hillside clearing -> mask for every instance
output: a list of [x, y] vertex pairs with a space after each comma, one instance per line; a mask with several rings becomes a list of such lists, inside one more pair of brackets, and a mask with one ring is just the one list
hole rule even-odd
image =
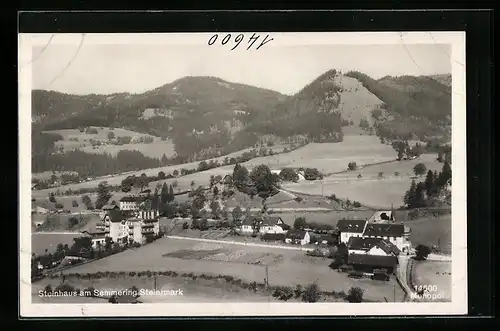
[[[154, 136], [120, 128], [96, 127], [89, 127], [98, 131], [95, 133], [91, 133], [81, 132], [76, 129], [68, 129], [44, 131], [44, 133], [51, 134], [60, 134], [64, 139], [55, 143], [55, 147], [64, 152], [78, 149], [88, 153], [100, 154], [104, 153], [108, 153], [115, 157], [119, 151], [126, 150], [134, 150], [139, 151], [146, 156], [156, 158], [161, 158], [164, 153], [168, 157], [176, 156], [175, 149], [171, 140], [167, 140], [163, 141], [161, 138]], [[131, 144], [116, 145], [112, 144], [108, 137], [110, 133], [117, 137], [131, 137]], [[153, 140], [149, 143], [136, 142], [142, 138], [148, 138]], [[98, 141], [104, 145], [92, 146], [91, 140]]]

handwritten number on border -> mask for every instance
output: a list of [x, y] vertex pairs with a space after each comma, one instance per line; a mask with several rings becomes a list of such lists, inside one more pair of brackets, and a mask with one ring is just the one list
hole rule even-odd
[[218, 37], [218, 35], [217, 34], [213, 35], [210, 39], [209, 38], [208, 45], [213, 45], [217, 39]]
[[[253, 32], [253, 35], [248, 38], [248, 44], [247, 50], [250, 50], [261, 36]], [[234, 46], [230, 49], [231, 51], [237, 48], [242, 42], [245, 38], [243, 34], [238, 34], [234, 39]], [[267, 34], [257, 47], [255, 47], [255, 50], [258, 50], [266, 44], [270, 42], [275, 39], [269, 37]], [[227, 44], [231, 41], [232, 35], [230, 34], [226, 34], [221, 41], [221, 45], [225, 46]], [[218, 34], [213, 34], [208, 41], [208, 45], [212, 46], [215, 44], [218, 38]]]

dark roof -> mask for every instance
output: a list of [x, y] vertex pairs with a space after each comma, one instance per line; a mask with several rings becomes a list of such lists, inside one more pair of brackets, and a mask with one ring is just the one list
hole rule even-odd
[[282, 229], [286, 231], [290, 229], [291, 227], [288, 225], [284, 223], [282, 224], [278, 224], [278, 226], [282, 228]]
[[118, 209], [120, 208], [116, 205], [109, 204], [105, 205], [100, 209], [105, 210], [109, 210]]
[[395, 267], [398, 263], [398, 258], [394, 256], [383, 256], [364, 254], [348, 254], [348, 264], [355, 265], [363, 265], [377, 267]]
[[261, 239], [267, 241], [273, 241], [284, 240], [286, 236], [284, 235], [286, 234], [274, 234], [268, 233], [261, 236]]
[[341, 232], [362, 233], [364, 229], [365, 225], [367, 221], [365, 220], [348, 220], [342, 219], [344, 220], [339, 220], [337, 224], [337, 229]]
[[393, 253], [393, 254], [397, 255], [401, 253], [400, 249], [395, 245], [389, 241], [387, 240], [381, 240], [375, 245], [381, 249], [387, 254]]
[[383, 239], [377, 238], [371, 238], [355, 237], [351, 237], [348, 242], [347, 245], [348, 248], [354, 250], [364, 250], [368, 251], [369, 250], [380, 242]]
[[404, 225], [402, 224], [389, 224], [385, 223], [387, 224], [368, 224], [364, 233], [365, 236], [377, 236], [398, 237], [402, 237], [404, 233]]
[[135, 196], [126, 196], [122, 198], [121, 197], [120, 201], [125, 202], [141, 202], [147, 199], [145, 198], [147, 197]]
[[293, 239], [303, 239], [305, 236], [307, 232], [303, 230], [295, 229], [291, 229], [287, 232], [286, 237], [286, 238]]
[[262, 221], [261, 225], [270, 225], [270, 226], [274, 225], [278, 225], [279, 220], [280, 221], [283, 222], [281, 218], [282, 217], [272, 216], [267, 216], [262, 219]]
[[119, 210], [112, 210], [108, 212], [107, 211], [106, 216], [109, 216], [111, 222], [115, 223], [116, 222], [120, 222], [125, 219], [125, 217], [123, 213]]

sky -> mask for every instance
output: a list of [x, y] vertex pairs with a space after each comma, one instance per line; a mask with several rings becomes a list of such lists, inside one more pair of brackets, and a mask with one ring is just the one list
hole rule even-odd
[[317, 77], [330, 69], [340, 70], [344, 73], [351, 70], [360, 71], [376, 79], [386, 76], [443, 74], [451, 73], [451, 45], [441, 44], [343, 45], [311, 45], [268, 47], [264, 46], [258, 50], [247, 51], [245, 47], [239, 47], [232, 52], [223, 47], [209, 47], [197, 45], [175, 45], [87, 44], [83, 43], [79, 49], [77, 45], [50, 44], [46, 47], [40, 46], [32, 47], [32, 88], [51, 90], [74, 94], [106, 94], [122, 92], [141, 93], [158, 87], [186, 76], [215, 76], [231, 82], [241, 83], [274, 90], [289, 95], [294, 94]]

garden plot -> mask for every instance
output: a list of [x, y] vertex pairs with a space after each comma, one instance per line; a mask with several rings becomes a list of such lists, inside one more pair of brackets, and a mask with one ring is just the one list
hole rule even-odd
[[243, 250], [237, 250], [226, 248], [221, 244], [202, 243], [189, 250], [180, 250], [165, 254], [162, 256], [167, 257], [185, 259], [189, 259], [226, 262], [261, 265], [269, 265], [278, 263], [283, 261], [283, 255], [264, 252], [251, 252]]

